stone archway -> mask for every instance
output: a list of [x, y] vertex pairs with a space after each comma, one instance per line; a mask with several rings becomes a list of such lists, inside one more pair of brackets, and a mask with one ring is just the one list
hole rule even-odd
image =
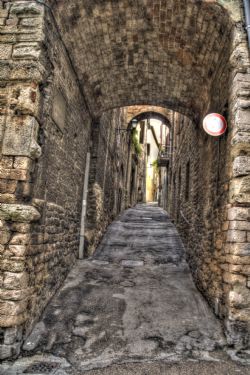
[[[78, 241], [81, 200], [86, 155], [90, 144], [90, 130], [102, 120], [104, 130], [111, 109], [132, 105], [160, 105], [183, 114], [198, 128], [203, 115], [209, 111], [223, 112], [228, 107], [229, 132], [225, 146], [225, 199], [218, 215], [218, 232], [216, 236], [216, 261], [212, 265], [215, 273], [219, 264], [223, 272], [220, 276], [223, 293], [223, 304], [211, 295], [211, 302], [225, 320], [230, 343], [248, 346], [250, 296], [249, 287], [249, 174], [249, 58], [245, 32], [242, 27], [243, 15], [238, 1], [184, 1], [173, 1], [130, 0], [110, 1], [75, 0], [66, 6], [64, 1], [2, 1], [0, 12], [4, 24], [1, 29], [2, 100], [1, 121], [1, 202], [0, 213], [2, 222], [1, 269], [0, 323], [5, 338], [1, 347], [3, 358], [19, 352], [21, 340], [28, 332], [50, 298], [61, 283], [76, 258]], [[8, 337], [14, 331], [14, 344], [8, 344]], [[101, 202], [103, 192], [96, 190]], [[100, 179], [108, 181], [101, 171]]]

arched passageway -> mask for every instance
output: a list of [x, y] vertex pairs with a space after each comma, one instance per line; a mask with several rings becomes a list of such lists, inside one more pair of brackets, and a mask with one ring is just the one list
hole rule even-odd
[[[198, 286], [204, 293], [217, 314], [224, 320], [229, 343], [241, 347], [249, 346], [250, 297], [249, 286], [249, 105], [249, 59], [242, 10], [238, 1], [165, 1], [137, 0], [104, 1], [76, 0], [69, 2], [48, 0], [43, 1], [3, 1], [0, 6], [3, 23], [1, 30], [2, 97], [1, 128], [1, 204], [0, 211], [2, 223], [0, 321], [2, 331], [1, 354], [3, 358], [19, 353], [21, 344], [54, 292], [61, 284], [76, 259], [78, 251], [84, 177], [89, 168], [89, 188], [87, 215], [83, 215], [82, 226], [85, 230], [85, 247], [94, 238], [99, 241], [108, 223], [124, 208], [129, 192], [125, 177], [123, 183], [123, 203], [115, 193], [121, 189], [120, 178], [121, 164], [127, 177], [128, 171], [125, 167], [132, 163], [136, 169], [136, 155], [129, 153], [130, 136], [126, 106], [137, 105], [161, 106], [166, 109], [177, 151], [170, 177], [170, 206], [188, 250], [191, 268]], [[228, 134], [221, 140], [214, 140], [202, 133], [201, 125], [202, 117], [210, 111], [224, 112], [228, 121]], [[91, 155], [90, 169], [86, 163], [88, 151]], [[15, 339], [9, 340], [12, 331]]]

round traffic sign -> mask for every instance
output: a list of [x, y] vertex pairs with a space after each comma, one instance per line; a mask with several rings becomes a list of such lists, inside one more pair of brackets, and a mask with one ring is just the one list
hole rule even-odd
[[215, 113], [211, 113], [206, 116], [203, 121], [203, 127], [204, 129], [209, 135], [214, 136], [219, 136], [225, 133], [225, 132], [227, 128], [227, 124], [226, 120], [222, 115]]

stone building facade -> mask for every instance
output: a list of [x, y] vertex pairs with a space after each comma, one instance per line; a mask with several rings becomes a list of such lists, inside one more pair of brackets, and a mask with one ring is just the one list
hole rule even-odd
[[[1, 243], [0, 248], [0, 340], [1, 359], [18, 354], [22, 343], [50, 298], [62, 282], [77, 256], [79, 237], [82, 194], [87, 152], [92, 152], [92, 167], [90, 175], [88, 220], [87, 228], [90, 253], [107, 223], [126, 205], [129, 193], [134, 204], [137, 196], [127, 192], [131, 181], [131, 164], [136, 170], [136, 159], [131, 148], [125, 166], [128, 139], [124, 138], [120, 155], [113, 155], [116, 134], [107, 129], [118, 127], [117, 120], [123, 122], [123, 111], [112, 109], [137, 104], [160, 105], [177, 113], [173, 121], [174, 127], [181, 128], [172, 174], [172, 210], [189, 251], [188, 255], [195, 279], [218, 314], [224, 319], [229, 343], [241, 348], [249, 345], [250, 317], [249, 261], [250, 257], [249, 212], [249, 131], [250, 63], [241, 1], [213, 0], [191, 1], [174, 0], [166, 1], [150, 0], [113, 2], [109, 1], [75, 0], [70, 2], [50, 0], [0, 0], [0, 7], [0, 112], [0, 194]], [[210, 111], [227, 114], [229, 132], [221, 141], [215, 142], [201, 133], [202, 117]], [[193, 181], [182, 184], [188, 174]], [[121, 192], [126, 174], [126, 191]], [[189, 230], [183, 216], [191, 223]]]
[[[231, 195], [232, 183], [232, 176], [230, 172], [230, 160], [227, 155], [233, 137], [231, 127], [223, 137], [210, 137], [185, 116], [175, 113], [173, 127], [173, 152], [170, 158], [170, 167], [168, 171], [169, 181], [168, 209], [176, 224], [187, 250], [187, 258], [196, 283], [219, 317], [226, 320], [226, 331], [229, 343], [233, 345], [248, 345], [250, 292], [249, 287], [249, 242], [247, 238], [247, 232], [250, 227], [248, 208], [236, 205]], [[236, 334], [241, 331], [241, 335]]]

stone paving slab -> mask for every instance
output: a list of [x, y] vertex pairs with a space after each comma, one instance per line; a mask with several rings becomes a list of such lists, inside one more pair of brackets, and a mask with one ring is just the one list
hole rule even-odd
[[[141, 205], [127, 211], [110, 226], [95, 255], [90, 259], [77, 262], [62, 287], [48, 305], [42, 317], [24, 344], [22, 356], [14, 362], [5, 362], [0, 368], [4, 375], [27, 374], [42, 374], [49, 373], [58, 375], [87, 373], [99, 375], [98, 368], [102, 368], [102, 374], [154, 374], [163, 373], [190, 374], [189, 369], [196, 365], [198, 369], [204, 369], [204, 374], [209, 374], [211, 369], [206, 363], [210, 360], [216, 370], [210, 374], [215, 374], [221, 363], [223, 370], [220, 374], [246, 373], [247, 367], [238, 367], [230, 362], [225, 353], [225, 340], [220, 322], [215, 317], [205, 301], [196, 288], [184, 257], [184, 248], [175, 228], [164, 211], [156, 207]], [[184, 365], [175, 365], [170, 372], [170, 364], [177, 361]], [[184, 364], [187, 359], [197, 362]], [[117, 247], [118, 241], [126, 245]], [[152, 219], [143, 221], [143, 216]], [[160, 231], [158, 223], [162, 224]]]

